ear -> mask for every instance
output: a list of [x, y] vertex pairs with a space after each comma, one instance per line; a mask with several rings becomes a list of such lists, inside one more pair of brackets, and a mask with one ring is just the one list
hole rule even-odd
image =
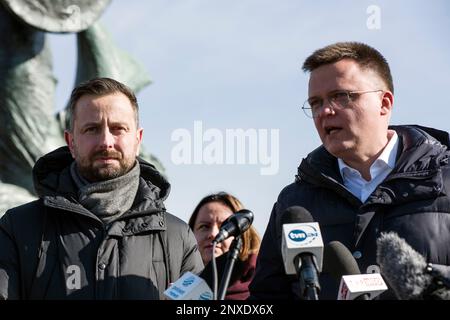
[[72, 156], [75, 159], [74, 145], [73, 140], [73, 134], [71, 133], [67, 130], [64, 131], [64, 136], [66, 143], [68, 146]]
[[137, 145], [136, 152], [136, 156], [138, 156], [140, 152], [140, 146], [142, 142], [143, 136], [143, 128], [139, 128], [136, 132]]
[[393, 108], [394, 99], [394, 95], [389, 91], [384, 91], [383, 94], [381, 104], [380, 114], [382, 115], [386, 115], [391, 113]]

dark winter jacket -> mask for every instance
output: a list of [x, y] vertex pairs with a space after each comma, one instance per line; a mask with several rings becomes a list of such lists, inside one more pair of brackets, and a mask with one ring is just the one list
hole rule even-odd
[[96, 216], [80, 205], [77, 201], [77, 190], [70, 174], [69, 167], [73, 160], [67, 148], [63, 147], [52, 152], [38, 160], [33, 170], [35, 187], [39, 195], [39, 200], [8, 210], [0, 221], [0, 298], [7, 299], [160, 299], [164, 290], [184, 273], [188, 271], [199, 274], [204, 267], [194, 237], [187, 224], [164, 210], [163, 200], [167, 197], [170, 187], [169, 183], [149, 164], [139, 158], [141, 174], [139, 188], [131, 209], [114, 221], [106, 225]]
[[[338, 167], [337, 159], [327, 152], [323, 145], [311, 153], [300, 164], [296, 181], [282, 190], [273, 208], [269, 223], [264, 235], [258, 258], [256, 273], [253, 281], [250, 285], [251, 298], [295, 299], [299, 288], [297, 279], [285, 275], [281, 253], [281, 234], [280, 215], [290, 206], [302, 206], [308, 210], [320, 226], [324, 244], [336, 240], [342, 242], [354, 255], [362, 273], [379, 272], [376, 260], [376, 240], [382, 231], [394, 231], [430, 262], [450, 265], [450, 194], [449, 133], [438, 130], [415, 126], [393, 126], [399, 137], [399, 149], [395, 167], [389, 175], [363, 203], [344, 186]], [[339, 281], [324, 273], [319, 277], [322, 288], [319, 298], [336, 300]], [[393, 293], [389, 290], [381, 298], [394, 299]]]

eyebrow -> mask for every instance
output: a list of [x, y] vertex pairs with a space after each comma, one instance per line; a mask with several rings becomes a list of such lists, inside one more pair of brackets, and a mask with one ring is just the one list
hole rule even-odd
[[195, 225], [200, 224], [211, 224], [211, 221], [208, 221], [202, 220], [197, 222], [196, 221]]
[[[327, 97], [332, 94], [339, 92], [351, 92], [355, 90], [336, 89], [331, 91], [330, 90], [327, 94]], [[312, 96], [308, 98], [308, 101], [314, 99], [323, 99], [319, 96]]]
[[90, 126], [99, 126], [100, 124], [100, 122], [88, 122], [81, 126], [81, 128], [84, 128]]
[[[90, 126], [101, 126], [102, 124], [102, 122], [96, 122], [90, 121], [92, 122], [85, 123], [85, 124], [80, 127], [83, 128]], [[121, 125], [123, 126], [130, 127], [125, 122], [121, 122], [119, 121], [117, 122], [112, 122], [107, 125], [112, 126]]]

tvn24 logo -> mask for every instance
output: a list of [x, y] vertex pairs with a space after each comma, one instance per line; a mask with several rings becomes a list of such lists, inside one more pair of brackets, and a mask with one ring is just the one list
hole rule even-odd
[[291, 230], [288, 235], [289, 239], [297, 243], [303, 243], [303, 242], [307, 243], [311, 242], [316, 238], [318, 237], [318, 233], [316, 229], [312, 226], [306, 225], [301, 228], [292, 230]]
[[191, 276], [187, 278], [183, 281], [182, 285], [186, 287], [191, 285], [193, 284], [195, 280], [194, 276]]

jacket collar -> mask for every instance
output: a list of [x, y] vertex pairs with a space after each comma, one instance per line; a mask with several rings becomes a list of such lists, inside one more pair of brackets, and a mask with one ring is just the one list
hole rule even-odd
[[[33, 177], [35, 188], [39, 196], [44, 199], [44, 204], [48, 206], [81, 214], [98, 219], [98, 218], [80, 205], [77, 200], [77, 188], [71, 177], [69, 168], [73, 160], [68, 147], [61, 147], [42, 157], [37, 161], [33, 169]], [[121, 217], [141, 216], [141, 215], [164, 211], [164, 206], [163, 202], [168, 196], [170, 189], [170, 183], [157, 171], [153, 165], [138, 157], [141, 172], [138, 192], [131, 209]], [[153, 225], [153, 223], [147, 223], [147, 225]], [[159, 225], [159, 221], [155, 224]]]
[[[409, 125], [407, 126], [390, 126], [390, 128], [396, 131], [399, 137], [399, 150], [395, 166], [391, 175], [401, 176], [404, 175], [411, 177], [426, 177], [440, 169], [441, 165], [448, 163], [449, 155], [447, 143], [449, 138], [441, 131], [435, 129], [425, 130], [429, 128], [419, 126]], [[304, 158], [298, 168], [298, 179], [304, 179], [314, 183], [328, 181], [328, 182], [342, 184], [342, 179], [339, 173], [339, 168], [336, 157], [332, 156], [322, 145], [310, 153], [305, 160]], [[428, 133], [433, 132], [437, 136], [444, 140], [442, 143]]]
[[[406, 126], [393, 126], [389, 128], [396, 131], [399, 137], [399, 149], [395, 166], [392, 172], [367, 200], [365, 205], [372, 204], [389, 204], [393, 202], [400, 202], [409, 201], [413, 196], [420, 199], [434, 197], [442, 191], [443, 187], [442, 179], [439, 174], [442, 165], [449, 163], [448, 136], [442, 131], [419, 126], [408, 125]], [[361, 206], [361, 202], [348, 191], [343, 185], [336, 157], [332, 156], [324, 147], [320, 146], [303, 159], [298, 169], [297, 181], [303, 180], [322, 187], [331, 189], [355, 205]], [[412, 183], [406, 184], [397, 179], [409, 179]]]

